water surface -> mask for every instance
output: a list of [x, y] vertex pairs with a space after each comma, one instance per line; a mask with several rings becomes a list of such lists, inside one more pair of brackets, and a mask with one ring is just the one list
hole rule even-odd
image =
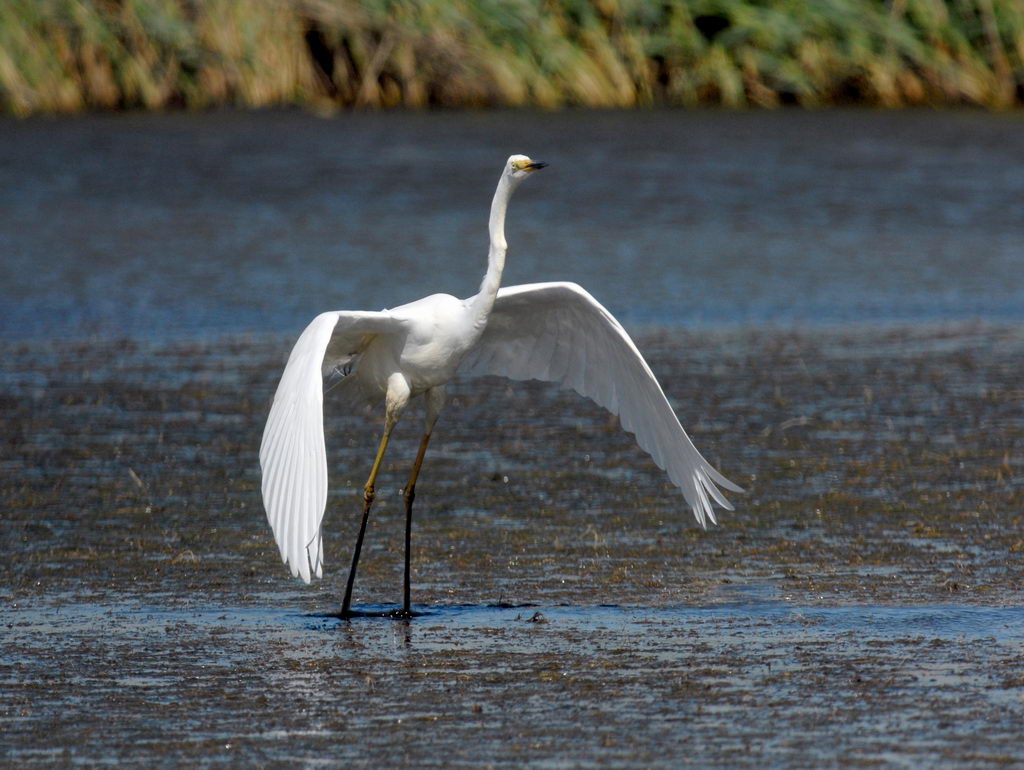
[[1021, 116], [938, 112], [840, 113], [532, 113], [345, 115], [327, 121], [299, 113], [92, 117], [0, 123], [0, 332], [8, 339], [116, 334], [139, 338], [195, 337], [242, 331], [297, 332], [319, 309], [380, 309], [440, 291], [467, 296], [475, 291], [485, 266], [487, 209], [499, 171], [508, 154], [522, 151], [552, 164], [522, 188], [510, 210], [507, 283], [576, 279], [626, 322], [676, 326], [962, 320], [1024, 321], [1022, 258], [1024, 123]]
[[[11, 767], [94, 764], [374, 767], [979, 767], [1024, 765], [1024, 391], [1021, 117], [968, 113], [704, 113], [346, 115], [328, 121], [293, 113], [99, 117], [0, 123], [0, 568], [0, 755]], [[707, 532], [696, 526], [676, 489], [606, 413], [575, 395], [541, 383], [455, 382], [420, 479], [413, 544], [414, 621], [335, 620], [380, 416], [345, 413], [327, 398], [330, 493], [325, 521], [326, 577], [306, 587], [282, 566], [260, 504], [257, 447], [275, 385], [293, 338], [318, 310], [386, 306], [436, 291], [472, 294], [484, 267], [486, 207], [503, 158], [522, 150], [553, 164], [521, 189], [510, 210], [508, 281], [577, 279], [625, 320], [700, 450], [748, 492]], [[354, 601], [377, 612], [400, 597], [404, 513], [400, 493], [419, 438], [418, 406], [398, 428], [381, 475]]]

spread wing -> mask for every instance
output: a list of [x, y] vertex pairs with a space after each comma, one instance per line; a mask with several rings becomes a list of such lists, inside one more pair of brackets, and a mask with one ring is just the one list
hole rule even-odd
[[401, 333], [404, 325], [387, 312], [334, 311], [321, 314], [308, 325], [294, 345], [278, 386], [262, 438], [260, 457], [264, 506], [284, 563], [290, 564], [292, 573], [308, 583], [313, 575], [322, 576], [323, 556], [321, 526], [327, 499], [327, 466], [323, 426], [323, 365], [329, 345], [331, 363], [345, 362], [358, 355], [377, 335]]
[[716, 522], [711, 500], [731, 511], [732, 507], [715, 484], [737, 492], [744, 491], [724, 477], [702, 457], [682, 427], [657, 380], [628, 334], [611, 314], [580, 286], [572, 283], [541, 283], [502, 288], [499, 292], [481, 340], [460, 369], [465, 373], [502, 375], [514, 379], [540, 379], [568, 386], [619, 416], [622, 427], [635, 435], [638, 443], [681, 490], [699, 523], [706, 528], [708, 520]]

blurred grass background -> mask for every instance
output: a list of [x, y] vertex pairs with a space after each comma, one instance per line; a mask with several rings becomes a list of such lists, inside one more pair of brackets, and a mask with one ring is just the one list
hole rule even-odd
[[873, 106], [972, 105], [1001, 110], [1024, 103], [1024, 0], [511, 0], [3, 0], [0, 4], [0, 112], [21, 116], [103, 109], [149, 109], [295, 105], [326, 111], [347, 107], [539, 107], [750, 106], [862, 104]]

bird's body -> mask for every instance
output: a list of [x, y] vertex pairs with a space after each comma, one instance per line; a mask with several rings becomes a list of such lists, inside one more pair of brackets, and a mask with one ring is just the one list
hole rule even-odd
[[[353, 373], [367, 387], [379, 387], [382, 396], [389, 377], [397, 372], [405, 378], [410, 389], [410, 397], [414, 397], [453, 378], [465, 354], [474, 346], [482, 330], [472, 319], [466, 301], [444, 294], [435, 294], [382, 313], [394, 321], [395, 333], [375, 336], [360, 356], [358, 369]], [[335, 368], [348, 358], [340, 349], [338, 360], [332, 360], [332, 351], [329, 346], [323, 365]]]
[[516, 379], [542, 379], [571, 387], [619, 416], [622, 424], [682, 491], [700, 524], [715, 520], [711, 501], [732, 509], [716, 485], [742, 492], [703, 459], [687, 436], [648, 365], [625, 331], [608, 311], [575, 283], [545, 283], [499, 288], [507, 247], [504, 234], [505, 211], [512, 192], [527, 175], [544, 165], [523, 156], [511, 156], [505, 166], [491, 206], [488, 268], [477, 294], [464, 300], [440, 293], [386, 311], [329, 311], [314, 318], [295, 344], [275, 395], [260, 451], [265, 508], [284, 560], [304, 581], [322, 574], [323, 557], [321, 523], [326, 505], [327, 473], [322, 410], [324, 376], [337, 379], [330, 392], [351, 404], [383, 402], [386, 408], [384, 434], [364, 492], [365, 506], [342, 611], [348, 616], [354, 578], [377, 475], [391, 432], [410, 400], [423, 394], [426, 401], [426, 428], [405, 494], [407, 517], [404, 616], [409, 616], [409, 541], [415, 484], [431, 432], [444, 404], [445, 385], [458, 374], [494, 374]]

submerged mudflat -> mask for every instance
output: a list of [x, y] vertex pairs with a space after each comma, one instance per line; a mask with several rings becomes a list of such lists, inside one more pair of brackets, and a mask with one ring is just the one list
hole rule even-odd
[[[412, 598], [423, 615], [407, 623], [376, 618], [336, 621], [364, 481], [378, 437], [380, 416], [327, 413], [332, 488], [325, 524], [327, 575], [309, 587], [288, 576], [261, 511], [257, 453], [262, 425], [290, 340], [252, 337], [189, 342], [6, 343], [0, 386], [2, 597], [0, 741], [6, 762], [17, 765], [107, 762], [361, 766], [823, 766], [983, 766], [1024, 763], [1024, 395], [1020, 383], [1024, 332], [1008, 326], [962, 324], [849, 330], [640, 333], [637, 339], [700, 450], [747, 491], [716, 527], [702, 532], [663, 475], [604, 412], [574, 394], [536, 383], [477, 380], [455, 386], [418, 486]], [[400, 426], [382, 475], [357, 586], [356, 604], [376, 610], [401, 597], [402, 485], [418, 439], [420, 412], [412, 409]]]

